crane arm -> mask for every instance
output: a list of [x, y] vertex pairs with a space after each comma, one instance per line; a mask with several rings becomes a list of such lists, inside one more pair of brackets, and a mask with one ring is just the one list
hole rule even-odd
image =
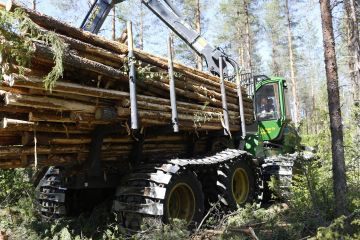
[[114, 6], [116, 4], [125, 1], [123, 0], [95, 0], [83, 21], [81, 25], [81, 29], [97, 34], [99, 31], [109, 13]]
[[[229, 64], [235, 67], [225, 54], [218, 49], [214, 47], [204, 39], [201, 35], [191, 28], [191, 26], [185, 22], [182, 16], [169, 0], [141, 0], [144, 5], [146, 6], [174, 32], [189, 46], [206, 61], [208, 69], [211, 73], [218, 76], [220, 75], [219, 62], [222, 56], [223, 58], [223, 72], [226, 73], [226, 68]], [[126, 0], [96, 0], [93, 4], [85, 18], [81, 26], [82, 29], [97, 34], [110, 11], [114, 6], [116, 4]]]

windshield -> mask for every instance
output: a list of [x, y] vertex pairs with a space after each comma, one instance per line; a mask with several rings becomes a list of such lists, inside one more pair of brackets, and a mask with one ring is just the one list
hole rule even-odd
[[280, 110], [279, 105], [279, 99], [278, 86], [277, 82], [272, 84], [268, 84], [261, 87], [256, 93], [256, 114], [257, 118], [259, 121], [266, 120], [274, 120], [279, 118], [279, 114]]

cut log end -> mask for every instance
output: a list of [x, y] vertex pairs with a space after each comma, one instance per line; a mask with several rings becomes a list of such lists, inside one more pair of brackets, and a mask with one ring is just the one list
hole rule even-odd
[[14, 85], [15, 81], [15, 80], [12, 74], [9, 75], [5, 74], [3, 76], [3, 80], [4, 84], [5, 84], [11, 87]]
[[21, 125], [34, 125], [34, 122], [31, 122], [22, 120], [6, 118], [2, 118], [0, 122], [0, 128], [5, 128], [10, 127], [8, 128]]
[[0, 64], [3, 65], [1, 64], [5, 63], [5, 58], [4, 54], [0, 52]]
[[7, 124], [8, 126], [7, 121], [8, 123], [7, 119], [8, 118], [3, 118], [0, 123], [0, 128], [4, 128], [3, 129], [7, 128]]
[[128, 99], [124, 99], [120, 101], [120, 106], [125, 107], [123, 108], [130, 107], [130, 100]]
[[9, 74], [11, 72], [10, 67], [11, 66], [7, 63], [2, 63], [1, 70], [2, 74]]
[[34, 121], [34, 116], [33, 112], [31, 112], [28, 114], [28, 118], [30, 121]]

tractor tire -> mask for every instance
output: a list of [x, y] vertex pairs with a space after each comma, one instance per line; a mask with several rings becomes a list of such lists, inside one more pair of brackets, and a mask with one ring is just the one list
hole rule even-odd
[[[196, 174], [191, 171], [183, 169], [177, 165], [169, 164], [163, 164], [169, 166], [169, 171], [156, 165], [141, 168], [126, 176], [117, 190], [113, 206], [113, 210], [117, 213], [125, 229], [131, 232], [140, 230], [142, 226], [151, 225], [162, 222], [167, 224], [171, 224], [175, 218], [185, 220], [190, 230], [202, 221], [204, 210], [204, 197], [201, 184], [197, 178]], [[170, 169], [178, 169], [173, 171]]]
[[178, 175], [179, 174], [174, 175], [167, 188], [167, 189], [164, 201], [164, 212], [163, 221], [166, 223], [171, 223], [174, 218], [185, 220], [189, 225], [190, 230], [195, 227], [202, 221], [204, 213], [204, 196], [201, 184], [198, 180], [196, 176], [193, 172], [188, 171]]
[[216, 184], [218, 192], [218, 198], [224, 207], [225, 211], [235, 211], [238, 207], [243, 205], [249, 202], [253, 202], [257, 200], [256, 187], [256, 176], [254, 172], [247, 162], [247, 161], [236, 159], [235, 158], [232, 162], [221, 165], [217, 172], [217, 182]]

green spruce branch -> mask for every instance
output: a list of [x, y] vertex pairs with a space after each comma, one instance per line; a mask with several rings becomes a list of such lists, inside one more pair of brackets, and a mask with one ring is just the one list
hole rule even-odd
[[1, 41], [0, 50], [3, 56], [3, 61], [19, 66], [19, 74], [23, 75], [24, 69], [30, 65], [34, 52], [33, 42], [36, 41], [50, 46], [53, 53], [54, 66], [50, 72], [43, 78], [44, 86], [47, 90], [51, 90], [55, 85], [56, 81], [63, 76], [63, 57], [66, 46], [64, 42], [53, 32], [45, 31], [32, 21], [22, 9], [15, 9], [15, 12], [8, 12], [4, 10], [0, 10], [0, 35]]

